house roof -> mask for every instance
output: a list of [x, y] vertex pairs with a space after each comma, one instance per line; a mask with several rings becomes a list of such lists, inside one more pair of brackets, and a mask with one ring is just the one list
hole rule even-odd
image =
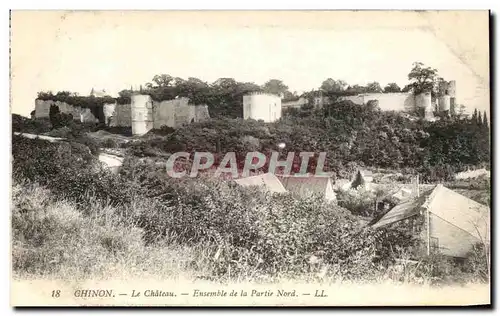
[[[414, 198], [416, 194], [415, 189], [415, 184], [398, 184], [390, 191], [388, 195], [390, 195], [396, 198], [401, 201]], [[435, 188], [437, 186], [434, 184], [419, 184], [420, 195], [427, 193]], [[393, 186], [394, 185], [390, 185], [378, 184], [381, 188]]]
[[302, 197], [304, 197], [310, 194], [319, 194], [324, 197], [326, 192], [327, 186], [329, 181], [331, 181], [329, 177], [320, 177], [312, 176], [302, 177], [288, 176], [284, 176], [279, 178], [283, 184], [284, 187], [289, 191]]
[[250, 186], [262, 186], [268, 191], [272, 192], [283, 193], [287, 192], [283, 185], [277, 177], [273, 174], [269, 173], [264, 173], [266, 174], [262, 174], [234, 180], [237, 184], [245, 187]]
[[371, 226], [376, 228], [400, 221], [419, 213], [421, 208], [426, 208], [433, 214], [477, 238], [488, 236], [489, 208], [439, 184], [434, 189], [426, 192], [419, 197], [407, 200], [402, 203], [397, 205]]
[[376, 228], [388, 225], [405, 219], [413, 216], [419, 214], [421, 206], [422, 206], [430, 195], [432, 191], [428, 191], [419, 197], [407, 200], [395, 206], [371, 226]]
[[471, 234], [475, 237], [480, 239], [488, 237], [489, 211], [488, 207], [479, 203], [460, 194], [441, 185], [438, 185], [432, 192], [433, 196], [429, 199], [424, 207], [428, 207], [431, 213]]

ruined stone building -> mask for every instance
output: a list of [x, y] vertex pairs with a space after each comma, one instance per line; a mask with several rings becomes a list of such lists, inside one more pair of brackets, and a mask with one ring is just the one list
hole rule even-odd
[[[153, 128], [158, 129], [165, 125], [173, 128], [177, 128], [184, 124], [202, 121], [210, 118], [207, 105], [196, 105], [190, 104], [188, 98], [179, 98], [160, 102], [152, 100], [149, 95], [144, 95], [138, 94], [132, 95], [130, 104], [126, 104], [108, 103], [103, 105], [104, 121], [108, 126], [113, 126], [132, 127], [132, 133], [135, 135], [141, 135], [146, 133]], [[75, 120], [85, 123], [95, 123], [99, 122], [90, 109], [72, 105], [59, 101], [43, 100], [37, 99], [35, 102], [35, 118], [49, 118], [50, 106], [54, 105], [58, 107], [61, 113], [71, 114]]]
[[176, 128], [189, 123], [204, 121], [210, 118], [207, 105], [194, 105], [189, 103], [189, 99], [184, 97], [159, 102], [152, 100], [150, 95], [131, 95], [131, 104], [105, 104], [105, 117], [110, 126], [131, 126], [133, 135], [141, 135], [152, 129], [158, 129], [165, 126]]
[[98, 120], [89, 108], [82, 108], [79, 106], [75, 106], [64, 102], [58, 101], [45, 100], [35, 99], [35, 111], [34, 116], [36, 119], [45, 118], [49, 118], [50, 109], [51, 105], [58, 106], [60, 113], [72, 114], [74, 120], [79, 121], [85, 123], [97, 123]]
[[[426, 119], [432, 119], [434, 116], [434, 112], [443, 113], [447, 112], [451, 114], [455, 113], [456, 109], [456, 81], [443, 81], [438, 84], [436, 96], [433, 98], [430, 92], [415, 94], [411, 92], [383, 93], [366, 93], [350, 96], [341, 96], [338, 100], [348, 100], [360, 105], [366, 104], [370, 101], [376, 101], [380, 109], [384, 111], [395, 111], [409, 113], [414, 113], [418, 111], [422, 111]], [[330, 101], [327, 96], [319, 94], [314, 97], [313, 101], [315, 108], [321, 108]]]

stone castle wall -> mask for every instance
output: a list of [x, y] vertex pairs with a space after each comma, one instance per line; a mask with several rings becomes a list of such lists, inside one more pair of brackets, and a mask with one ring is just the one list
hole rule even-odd
[[368, 103], [368, 101], [373, 100], [377, 100], [379, 105], [380, 109], [384, 111], [396, 111], [409, 112], [413, 111], [416, 107], [416, 103], [414, 95], [411, 93], [366, 93], [353, 96], [345, 96], [340, 98], [343, 100], [348, 100], [360, 105]]
[[[153, 101], [149, 95], [136, 95], [132, 97], [132, 104], [120, 104], [114, 103], [104, 104], [103, 108], [105, 123], [110, 126], [131, 127], [135, 130], [137, 134], [142, 134], [153, 128], [157, 129], [166, 126], [177, 128], [184, 124], [203, 121], [210, 118], [207, 105], [191, 105], [188, 98], [181, 98], [159, 102]], [[54, 104], [59, 107], [61, 113], [72, 114], [75, 121], [88, 122], [96, 123], [98, 120], [88, 108], [81, 109], [80, 107], [71, 105], [64, 102], [35, 99], [35, 118], [49, 118], [50, 106]]]
[[35, 99], [35, 118], [49, 118], [50, 110], [51, 105], [56, 105], [59, 109], [60, 113], [72, 114], [74, 120], [79, 121], [83, 123], [94, 123], [99, 121], [93, 114], [90, 109], [86, 108], [82, 108], [78, 106], [74, 106], [70, 104], [63, 102], [59, 101], [43, 100]]

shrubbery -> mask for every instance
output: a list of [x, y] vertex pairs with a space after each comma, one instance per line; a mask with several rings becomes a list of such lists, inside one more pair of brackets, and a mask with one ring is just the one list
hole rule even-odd
[[[386, 168], [408, 174], [420, 173], [424, 182], [448, 181], [453, 179], [455, 173], [467, 168], [489, 163], [489, 130], [487, 125], [481, 125], [471, 120], [448, 120], [433, 122], [418, 120], [414, 121], [395, 112], [386, 112], [347, 101], [343, 101], [328, 105], [322, 110], [316, 110], [306, 117], [287, 116], [274, 123], [265, 123], [252, 120], [232, 119], [224, 118], [195, 123], [165, 133], [156, 131], [150, 132], [159, 136], [153, 139], [145, 138], [137, 145], [150, 152], [150, 148], [167, 153], [183, 151], [205, 151], [217, 153], [235, 152], [238, 160], [243, 160], [247, 152], [254, 150], [268, 154], [272, 151], [297, 152], [307, 151], [316, 153], [327, 152], [325, 169], [336, 173], [337, 177], [344, 177], [355, 169], [351, 166]], [[277, 145], [283, 141], [286, 145], [285, 150], [280, 150]]]
[[[347, 143], [337, 148], [338, 140], [358, 142], [340, 135], [332, 141], [315, 119], [300, 124], [292, 119], [269, 124], [250, 120], [246, 121], [225, 119], [198, 123], [162, 135], [148, 135], [144, 141], [127, 144], [128, 149], [137, 156], [153, 156], [140, 163], [138, 157], [127, 157], [119, 176], [102, 169], [96, 161], [99, 146], [94, 139], [83, 135], [80, 130], [63, 128], [51, 131], [52, 135], [66, 136], [67, 142], [52, 143], [38, 139], [33, 140], [13, 135], [13, 175], [16, 180], [24, 180], [44, 186], [51, 203], [40, 200], [38, 213], [31, 222], [26, 217], [36, 206], [26, 198], [17, 197], [14, 225], [16, 242], [26, 245], [37, 255], [28, 255], [17, 247], [15, 269], [35, 273], [54, 270], [51, 261], [73, 263], [64, 258], [64, 253], [75, 252], [76, 260], [85, 254], [78, 250], [79, 244], [75, 241], [85, 237], [97, 245], [95, 254], [91, 254], [83, 269], [94, 271], [89, 266], [94, 262], [105, 262], [108, 251], [124, 253], [164, 243], [204, 249], [204, 272], [224, 280], [235, 277], [250, 280], [268, 277], [293, 277], [305, 271], [313, 273], [324, 271], [323, 277], [339, 280], [378, 280], [386, 276], [385, 269], [393, 265], [398, 254], [392, 250], [398, 247], [411, 248], [416, 241], [406, 230], [380, 230], [360, 229], [357, 218], [342, 206], [366, 216], [366, 208], [373, 203], [375, 196], [358, 194], [354, 200], [347, 191], [345, 198], [340, 195], [340, 206], [329, 204], [318, 198], [296, 199], [287, 194], [266, 194], [255, 189], [242, 188], [230, 182], [200, 177], [196, 179], [171, 179], [166, 174], [164, 164], [155, 164], [156, 157], [165, 158], [173, 151], [200, 151], [221, 152], [236, 150], [241, 157], [250, 148], [267, 152], [283, 140], [289, 151], [317, 151], [340, 149], [330, 161], [330, 167], [339, 174], [354, 169], [357, 163], [338, 158], [366, 148], [351, 149]], [[97, 210], [111, 210], [111, 215], [105, 217], [117, 219], [116, 229], [107, 230], [99, 223], [94, 237], [88, 237], [88, 228], [95, 224], [89, 220]], [[423, 276], [445, 275], [456, 270], [442, 269], [433, 263], [414, 275]], [[331, 132], [337, 128], [334, 121], [328, 121], [326, 129]], [[53, 207], [64, 209], [61, 215], [47, 205], [66, 201]], [[383, 127], [386, 137], [393, 137], [390, 127]], [[74, 237], [65, 249], [62, 241], [67, 241], [68, 236]], [[363, 121], [369, 117], [352, 119]], [[372, 155], [367, 161], [378, 159]], [[93, 249], [86, 243], [84, 249]], [[135, 231], [130, 235], [123, 230]]]
[[[56, 199], [65, 199], [74, 203], [86, 214], [90, 208], [113, 206], [127, 214], [127, 222], [135, 222], [143, 231], [146, 243], [154, 243], [161, 239], [171, 239], [182, 245], [206, 244], [208, 249], [214, 249], [211, 274], [227, 277], [229, 273], [244, 274], [252, 270], [252, 275], [291, 275], [310, 268], [310, 261], [313, 256], [328, 266], [338, 266], [344, 278], [355, 278], [361, 275], [364, 266], [369, 267], [376, 256], [376, 250], [370, 236], [357, 229], [357, 222], [346, 210], [314, 198], [307, 200], [297, 200], [288, 195], [267, 195], [255, 190], [244, 189], [231, 183], [210, 179], [187, 179], [179, 182], [143, 169], [120, 177], [92, 167], [89, 153], [82, 148], [79, 152], [67, 143], [52, 143], [15, 137], [13, 146], [15, 179], [25, 179], [45, 185]], [[26, 155], [29, 160], [18, 159]]]
[[12, 132], [19, 132], [35, 134], [42, 134], [50, 131], [52, 127], [50, 121], [45, 119], [41, 119], [33, 120], [16, 114], [12, 114]]

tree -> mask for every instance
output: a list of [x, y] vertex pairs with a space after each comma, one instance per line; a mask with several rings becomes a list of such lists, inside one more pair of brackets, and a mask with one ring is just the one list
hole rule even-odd
[[357, 174], [356, 174], [355, 178], [352, 182], [351, 187], [355, 189], [361, 186], [363, 186], [365, 185], [365, 181], [360, 171], [358, 170]]
[[370, 82], [372, 83], [368, 83], [366, 87], [367, 92], [376, 93], [381, 93], [383, 91], [379, 83], [377, 82]]
[[353, 94], [360, 94], [365, 93], [367, 92], [367, 88], [363, 86], [357, 85], [352, 85], [354, 86], [349, 86], [345, 91], [350, 93]]
[[410, 80], [410, 85], [414, 93], [417, 94], [424, 92], [434, 92], [435, 81], [437, 77], [437, 70], [433, 68], [429, 67], [424, 67], [424, 64], [420, 62], [415, 62], [412, 69], [408, 75], [408, 79]]
[[123, 90], [119, 92], [118, 93], [119, 97], [126, 98], [131, 96], [132, 94], [132, 90], [125, 90], [127, 89]]
[[477, 124], [480, 126], [481, 126], [483, 125], [482, 114], [479, 110], [478, 112]]
[[58, 128], [59, 126], [59, 121], [58, 117], [60, 113], [60, 110], [58, 106], [54, 104], [52, 104], [50, 105], [49, 114], [49, 118], [53, 128]]
[[410, 92], [412, 89], [412, 85], [410, 84], [406, 85], [401, 89], [401, 92]]
[[392, 93], [401, 92], [401, 88], [395, 83], [388, 83], [384, 88], [384, 92], [387, 93]]
[[147, 83], [146, 86], [148, 88], [161, 88], [170, 86], [174, 82], [174, 78], [171, 76], [167, 74], [161, 74], [159, 75], [155, 75], [153, 78], [151, 83]]
[[460, 118], [465, 115], [466, 108], [465, 105], [461, 104], [460, 105], [458, 111], [457, 116]]
[[297, 93], [298, 92], [292, 92], [294, 93], [287, 91], [285, 91], [283, 99], [285, 101], [295, 100], [299, 99], [299, 97]]
[[483, 124], [486, 129], [490, 128], [489, 127], [489, 124], [486, 112], [485, 110], [483, 113]]
[[283, 81], [276, 79], [271, 79], [264, 84], [262, 88], [265, 92], [278, 95], [284, 95], [288, 90], [288, 86], [286, 86], [283, 82]]
[[331, 78], [329, 78], [322, 82], [320, 89], [326, 92], [340, 92], [344, 91], [347, 84], [345, 81], [341, 80], [335, 80]]
[[473, 114], [471, 118], [473, 123], [476, 124], [478, 123], [478, 113], [477, 108], [475, 108]]

